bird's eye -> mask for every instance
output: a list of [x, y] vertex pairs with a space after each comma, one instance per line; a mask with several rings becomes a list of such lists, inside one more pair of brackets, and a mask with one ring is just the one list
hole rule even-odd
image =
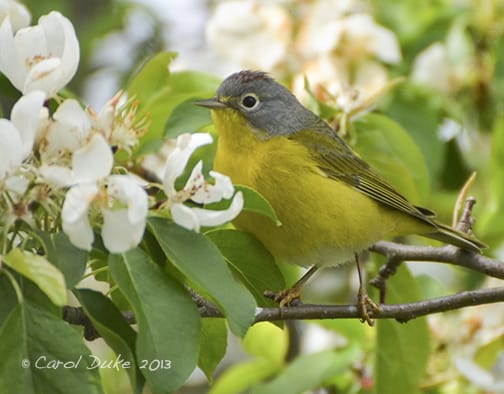
[[243, 95], [241, 99], [241, 105], [245, 108], [249, 110], [254, 109], [259, 103], [259, 99], [255, 94], [251, 93], [246, 93], [248, 94]]

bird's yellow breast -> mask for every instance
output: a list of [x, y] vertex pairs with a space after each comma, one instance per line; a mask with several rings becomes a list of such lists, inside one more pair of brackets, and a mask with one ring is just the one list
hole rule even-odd
[[242, 212], [233, 224], [254, 234], [277, 258], [301, 265], [332, 265], [348, 261], [353, 258], [353, 254], [366, 248], [376, 241], [392, 235], [414, 232], [404, 228], [405, 220], [403, 215], [382, 206], [353, 188], [329, 178], [319, 169], [306, 147], [283, 136], [263, 138], [260, 131], [253, 132], [244, 119], [235, 110], [212, 110], [213, 121], [219, 133], [219, 138], [214, 167], [218, 171], [230, 176], [234, 184], [246, 185], [260, 192], [273, 206], [282, 224], [278, 226], [266, 217], [250, 212]]

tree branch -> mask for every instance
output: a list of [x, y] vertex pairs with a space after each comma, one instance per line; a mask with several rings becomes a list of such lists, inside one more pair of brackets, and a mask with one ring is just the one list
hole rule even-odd
[[504, 279], [504, 262], [499, 261], [476, 253], [463, 250], [451, 245], [440, 247], [434, 247], [407, 245], [386, 241], [379, 241], [370, 248], [371, 251], [386, 256], [388, 259], [387, 263], [381, 267], [376, 277], [370, 280], [371, 284], [380, 290], [380, 303], [385, 303], [386, 291], [386, 280], [395, 273], [399, 265], [405, 261], [424, 261], [446, 263], [467, 268], [499, 279]]
[[[504, 287], [496, 287], [498, 288], [482, 289], [462, 292], [457, 294], [416, 302], [400, 304], [380, 304], [380, 312], [369, 311], [370, 317], [374, 319], [394, 319], [403, 322], [426, 315], [458, 309], [465, 307], [500, 302], [504, 302]], [[362, 318], [356, 305], [316, 305], [300, 304], [302, 305], [280, 308], [258, 308], [255, 317], [255, 322], [266, 321], [289, 320], [352, 318]], [[205, 307], [200, 307], [200, 313], [202, 317], [223, 317], [222, 313], [212, 305]]]
[[379, 241], [372, 246], [370, 250], [376, 253], [401, 261], [425, 261], [446, 263], [468, 268], [485, 274], [486, 275], [500, 279], [504, 279], [504, 262], [496, 260], [480, 254], [463, 250], [451, 245], [440, 247], [432, 247], [407, 245], [386, 241]]
[[[370, 317], [374, 319], [393, 319], [403, 322], [426, 315], [458, 309], [465, 307], [500, 302], [504, 302], [504, 287], [497, 287], [463, 292], [453, 295], [415, 302], [400, 304], [386, 304], [380, 305], [380, 311], [369, 311]], [[256, 308], [255, 322], [267, 321], [292, 320], [329, 319], [346, 318], [362, 318], [356, 305], [318, 305], [300, 304], [302, 305], [279, 308]], [[69, 323], [84, 326], [86, 340], [94, 340], [100, 336], [81, 307], [64, 306], [63, 311], [63, 319]], [[222, 313], [213, 303], [205, 302], [200, 298], [198, 302], [200, 315], [205, 318], [216, 318], [223, 317]], [[126, 320], [132, 325], [135, 321], [131, 311], [124, 314]]]
[[[386, 297], [386, 282], [390, 276], [394, 274], [399, 266], [404, 261], [426, 261], [447, 263], [465, 267], [499, 279], [504, 279], [504, 263], [500, 261], [489, 258], [480, 254], [464, 250], [451, 245], [440, 247], [426, 247], [406, 245], [384, 241], [379, 241], [370, 248], [370, 251], [386, 256], [388, 260], [386, 264], [381, 267], [376, 277], [370, 280], [370, 284], [379, 289], [380, 295], [380, 303], [384, 305]], [[473, 197], [466, 197], [468, 190], [474, 181], [475, 177], [475, 173], [473, 173], [460, 192], [454, 212], [453, 221], [457, 230], [472, 236], [472, 228], [474, 221], [471, 215], [476, 201]], [[457, 218], [464, 199], [465, 201], [463, 211], [457, 223]]]

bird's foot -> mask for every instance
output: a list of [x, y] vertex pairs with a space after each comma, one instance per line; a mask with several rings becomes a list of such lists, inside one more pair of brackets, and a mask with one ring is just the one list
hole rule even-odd
[[357, 307], [361, 315], [361, 321], [366, 323], [370, 326], [374, 326], [374, 321], [369, 315], [369, 311], [376, 312], [380, 312], [380, 306], [374, 302], [369, 296], [367, 292], [362, 285], [359, 289], [357, 299]]
[[278, 303], [281, 308], [287, 306], [292, 306], [299, 305], [301, 302], [300, 297], [301, 299], [301, 289], [295, 287], [290, 288], [286, 289], [276, 292], [270, 291], [264, 291], [264, 296]]

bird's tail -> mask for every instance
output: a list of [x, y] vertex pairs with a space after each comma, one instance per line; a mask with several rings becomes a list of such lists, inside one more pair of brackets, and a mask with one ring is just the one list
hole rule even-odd
[[451, 244], [465, 250], [481, 253], [481, 249], [485, 248], [488, 246], [471, 235], [469, 235], [461, 232], [452, 228], [452, 227], [439, 223], [435, 223], [437, 228], [434, 232], [421, 235], [427, 236], [426, 237], [441, 241], [445, 243]]

